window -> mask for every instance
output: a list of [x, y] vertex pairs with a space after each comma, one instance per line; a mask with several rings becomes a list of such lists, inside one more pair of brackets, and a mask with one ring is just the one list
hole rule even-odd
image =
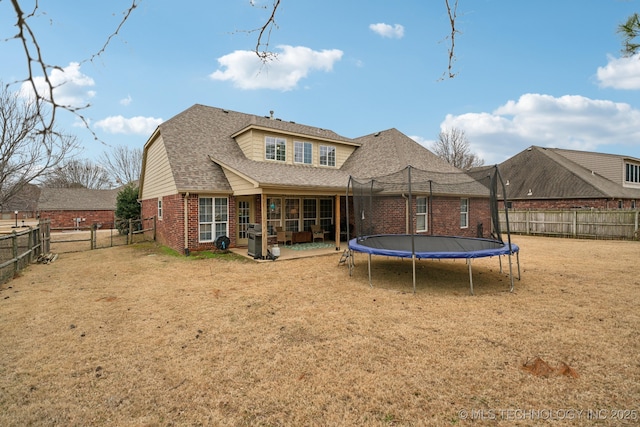
[[223, 198], [201, 197], [199, 200], [199, 242], [208, 242], [215, 241], [218, 237], [228, 235], [228, 198]]
[[310, 142], [306, 142], [294, 141], [294, 162], [297, 163], [308, 164], [312, 164], [312, 145]]
[[162, 198], [159, 198], [158, 200], [158, 204], [157, 213], [158, 219], [162, 219], [163, 215], [162, 206]]
[[427, 197], [416, 197], [416, 214], [417, 218], [416, 229], [417, 232], [423, 232], [428, 230], [428, 226], [427, 215], [428, 212]]
[[631, 200], [631, 209], [636, 209], [636, 200]]
[[636, 164], [626, 163], [625, 166], [625, 181], [629, 183], [640, 183], [640, 165]]
[[623, 209], [623, 202], [624, 201], [620, 200], [618, 202], [618, 209]]
[[281, 213], [282, 199], [280, 198], [267, 198], [267, 205], [268, 209], [267, 214], [267, 219], [268, 235], [276, 235], [276, 227], [282, 226], [282, 217]]
[[469, 203], [469, 199], [463, 198], [460, 202], [460, 227], [463, 228], [468, 228]]
[[267, 160], [286, 161], [286, 140], [283, 138], [269, 137], [265, 137], [265, 156]]
[[335, 147], [328, 146], [324, 146], [320, 145], [320, 165], [325, 166], [330, 166], [335, 167], [336, 163]]
[[316, 213], [317, 199], [303, 199], [303, 231], [311, 231], [311, 226], [316, 224], [317, 211]]
[[321, 225], [324, 230], [330, 230], [332, 224], [334, 224], [333, 219], [333, 199], [319, 199], [320, 206], [320, 210], [319, 212], [320, 216], [319, 220]]
[[285, 231], [293, 231], [295, 232], [299, 231], [300, 211], [300, 199], [285, 199]]

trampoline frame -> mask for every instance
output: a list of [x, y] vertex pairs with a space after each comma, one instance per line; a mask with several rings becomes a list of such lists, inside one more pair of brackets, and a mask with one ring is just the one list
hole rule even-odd
[[[413, 292], [416, 293], [416, 259], [453, 259], [460, 258], [465, 259], [469, 269], [470, 293], [474, 295], [471, 259], [476, 258], [498, 256], [500, 261], [500, 272], [503, 273], [501, 256], [508, 256], [509, 262], [510, 292], [514, 291], [514, 280], [512, 255], [516, 255], [519, 281], [520, 276], [519, 247], [511, 241], [505, 184], [496, 164], [493, 168], [493, 174], [489, 175], [490, 181], [489, 190], [490, 194], [489, 201], [491, 208], [491, 220], [492, 226], [491, 239], [479, 237], [439, 236], [416, 233], [412, 222], [407, 215], [407, 234], [376, 234], [368, 235], [364, 233], [349, 241], [349, 274], [352, 275], [354, 264], [353, 251], [368, 253], [368, 266], [369, 284], [372, 288], [371, 269], [371, 258], [372, 254], [391, 256], [412, 259], [413, 279]], [[450, 242], [456, 239], [474, 243], [481, 242], [490, 247], [482, 249], [465, 250], [461, 247], [447, 250], [419, 250], [422, 246], [416, 249], [416, 239], [435, 238]], [[393, 249], [381, 247], [376, 248], [360, 243], [372, 239], [382, 239], [386, 236], [397, 238], [410, 239], [410, 246], [399, 249]], [[501, 184], [502, 196], [506, 221], [506, 242], [502, 239], [498, 214], [498, 184]], [[412, 166], [407, 166], [407, 195], [400, 189], [400, 193], [408, 204], [407, 211], [412, 212]], [[351, 175], [347, 186], [346, 197], [346, 212], [349, 219], [349, 195], [350, 189], [355, 181]], [[432, 185], [433, 181], [429, 178], [429, 200], [433, 197]], [[367, 184], [369, 191], [374, 191], [373, 183], [377, 178], [369, 178], [371, 184]], [[396, 192], [402, 183], [393, 180]], [[350, 235], [349, 224], [347, 222], [347, 235]], [[363, 210], [362, 219], [366, 217]], [[430, 208], [431, 217], [434, 213]], [[355, 187], [353, 196], [355, 201]]]
[[[500, 273], [503, 273], [502, 256], [509, 256], [510, 293], [514, 291], [514, 281], [512, 260], [511, 256], [515, 253], [518, 274], [517, 278], [520, 279], [519, 247], [515, 244], [491, 239], [450, 236], [437, 236], [417, 234], [415, 235], [383, 235], [365, 236], [359, 239], [355, 238], [349, 241], [349, 250], [368, 254], [368, 267], [369, 285], [373, 288], [371, 270], [371, 255], [378, 255], [412, 259], [413, 279], [413, 292], [416, 292], [416, 270], [415, 263], [416, 259], [465, 259], [468, 267], [469, 274], [470, 294], [474, 295], [473, 284], [472, 259], [478, 258], [498, 256], [500, 264]], [[492, 248], [469, 250], [439, 250], [416, 251], [415, 248], [422, 245], [416, 245], [416, 239], [419, 241], [427, 239], [433, 242], [455, 241], [456, 243], [465, 242], [481, 243]], [[381, 248], [374, 247], [363, 243], [369, 240], [377, 241], [388, 238], [406, 240], [411, 240], [407, 250]], [[349, 259], [350, 272], [354, 265], [352, 255]], [[414, 247], [414, 252], [409, 249]], [[460, 245], [461, 249], [465, 245]]]

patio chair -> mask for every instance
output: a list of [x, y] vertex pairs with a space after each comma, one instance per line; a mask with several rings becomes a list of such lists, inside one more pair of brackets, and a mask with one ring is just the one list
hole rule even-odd
[[290, 231], [286, 231], [282, 230], [282, 227], [276, 227], [277, 237], [277, 242], [278, 244], [282, 242], [282, 243], [286, 245], [288, 243], [286, 242], [292, 243], [292, 237], [293, 233]]
[[310, 227], [312, 234], [312, 240], [314, 243], [317, 239], [321, 239], [324, 243], [324, 231], [321, 227], [320, 225], [311, 225]]

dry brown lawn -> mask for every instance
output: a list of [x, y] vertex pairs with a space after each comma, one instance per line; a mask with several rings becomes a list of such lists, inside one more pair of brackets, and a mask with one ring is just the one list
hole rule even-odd
[[475, 296], [470, 296], [465, 261], [418, 262], [417, 294], [411, 292], [411, 262], [374, 256], [372, 290], [368, 285], [366, 257], [357, 254], [353, 277], [345, 266], [338, 266], [339, 255], [263, 263], [244, 260], [192, 259], [166, 255], [150, 243], [60, 255], [53, 264], [32, 266], [0, 290], [0, 426], [45, 425], [76, 426], [257, 425], [294, 426], [359, 425], [538, 425], [554, 419], [557, 425], [606, 425], [637, 424], [640, 417], [640, 278], [638, 274], [639, 242], [576, 240], [514, 236], [521, 249], [522, 278], [510, 294], [508, 278], [499, 272], [497, 258], [473, 261]]

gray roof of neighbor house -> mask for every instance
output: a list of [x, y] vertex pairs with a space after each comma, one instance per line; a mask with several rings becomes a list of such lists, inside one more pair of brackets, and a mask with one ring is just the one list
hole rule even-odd
[[[264, 187], [303, 187], [311, 189], [330, 188], [346, 188], [349, 176], [367, 177], [383, 175], [395, 172], [409, 165], [423, 169], [441, 172], [461, 172], [394, 128], [355, 139], [346, 138], [330, 130], [299, 124], [270, 117], [264, 117], [196, 104], [160, 125], [157, 132], [162, 136], [168, 159], [178, 191], [232, 191], [223, 170], [225, 168], [240, 174]], [[250, 127], [270, 129], [357, 146], [355, 151], [340, 169], [314, 168], [306, 166], [256, 161], [247, 158], [233, 138]]]
[[40, 195], [38, 202], [38, 210], [42, 211], [63, 210], [115, 210], [117, 195], [120, 189], [102, 190], [98, 190], [82, 188], [41, 188]]
[[618, 173], [622, 176], [624, 164], [623, 160], [629, 157], [595, 153], [589, 153], [588, 158], [593, 160], [588, 167], [575, 161], [583, 157], [574, 151], [532, 146], [498, 165], [501, 176], [505, 182], [510, 181], [507, 190], [507, 197], [512, 200], [521, 199], [575, 199], [598, 198], [622, 198], [629, 199], [640, 198], [640, 189], [627, 188], [602, 175], [598, 170], [598, 157], [601, 164], [606, 163], [606, 159], [611, 160], [611, 156], [616, 157], [618, 161]]

